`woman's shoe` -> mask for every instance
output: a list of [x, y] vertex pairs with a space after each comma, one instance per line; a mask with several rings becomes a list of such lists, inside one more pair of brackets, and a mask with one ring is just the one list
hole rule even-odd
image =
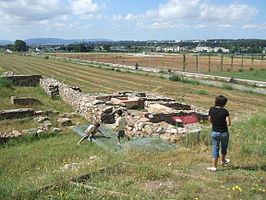
[[213, 167], [208, 167], [207, 170], [212, 171], [217, 171], [217, 168]]
[[221, 165], [224, 165], [230, 163], [230, 159], [226, 159], [223, 161], [221, 161]]

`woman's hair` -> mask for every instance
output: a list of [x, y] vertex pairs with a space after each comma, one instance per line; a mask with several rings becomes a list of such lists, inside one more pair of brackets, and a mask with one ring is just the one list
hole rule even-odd
[[98, 123], [94, 123], [94, 126], [98, 128], [99, 126], [100, 128], [100, 124]]
[[221, 95], [220, 95], [216, 97], [215, 102], [215, 106], [222, 106], [222, 107], [226, 105], [227, 101], [227, 98], [225, 96]]

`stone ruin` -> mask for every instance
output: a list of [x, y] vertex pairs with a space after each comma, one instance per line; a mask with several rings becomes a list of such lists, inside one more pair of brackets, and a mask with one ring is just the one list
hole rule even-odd
[[111, 124], [115, 122], [115, 114], [118, 109], [123, 110], [128, 123], [127, 126], [127, 134], [134, 138], [154, 136], [160, 136], [161, 138], [171, 142], [176, 142], [187, 130], [181, 127], [176, 127], [172, 117], [175, 116], [183, 116], [195, 114], [199, 120], [207, 120], [208, 110], [196, 106], [178, 102], [173, 99], [153, 94], [141, 92], [129, 91], [123, 91], [112, 94], [83, 94], [80, 89], [60, 82], [54, 79], [40, 79], [40, 85], [52, 99], [60, 98], [67, 103], [70, 104], [75, 111], [89, 121]]
[[[149, 93], [130, 91], [122, 91], [112, 94], [103, 94], [99, 93], [93, 94], [83, 94], [80, 88], [62, 83], [54, 79], [44, 79], [39, 75], [15, 75], [11, 72], [5, 72], [2, 76], [12, 80], [13, 85], [24, 86], [36, 86], [39, 84], [52, 99], [60, 98], [67, 103], [72, 106], [76, 113], [82, 116], [90, 122], [99, 122], [109, 124], [115, 123], [115, 114], [117, 110], [123, 110], [128, 123], [127, 124], [127, 134], [133, 138], [147, 137], [152, 136], [159, 136], [163, 139], [172, 142], [176, 142], [185, 133], [190, 131], [186, 128], [180, 127], [176, 127], [172, 117], [175, 116], [179, 116], [196, 115], [199, 120], [207, 120], [208, 110], [203, 108], [175, 101], [174, 99]], [[36, 111], [24, 108], [24, 109], [9, 110], [0, 112], [0, 119], [11, 119], [43, 115], [43, 111]], [[28, 104], [42, 103], [37, 100], [32, 98], [26, 99], [22, 98], [12, 97], [11, 99], [14, 104]]]
[[11, 96], [11, 104], [16, 105], [42, 105], [42, 102], [39, 100], [35, 98], [27, 97], [21, 97], [19, 98], [15, 96]]
[[0, 76], [9, 79], [12, 81], [12, 85], [16, 86], [37, 87], [35, 86], [39, 85], [40, 79], [42, 79], [42, 76], [40, 75], [14, 75], [14, 73], [12, 72], [5, 72]]

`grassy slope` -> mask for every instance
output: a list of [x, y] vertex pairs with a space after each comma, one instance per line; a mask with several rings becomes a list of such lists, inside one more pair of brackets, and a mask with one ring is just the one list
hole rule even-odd
[[[7, 146], [1, 149], [2, 156], [1, 161], [2, 181], [7, 184], [0, 186], [2, 197], [8, 197], [9, 192], [13, 191], [12, 198], [53, 199], [147, 199], [212, 199], [216, 200], [229, 199], [263, 199], [266, 187], [265, 158], [265, 149], [266, 113], [235, 123], [231, 129], [231, 139], [229, 149], [229, 157], [233, 162], [225, 167], [219, 167], [219, 171], [215, 173], [209, 172], [204, 169], [211, 164], [209, 148], [207, 144], [209, 135], [208, 132], [204, 132], [202, 142], [198, 145], [193, 145], [191, 150], [181, 149], [176, 151], [165, 153], [154, 153], [128, 152], [120, 154], [112, 154], [101, 150], [92, 143], [87, 143], [80, 146], [73, 145], [77, 138], [68, 133], [29, 142], [22, 142]], [[123, 160], [125, 162], [102, 173], [95, 174], [88, 180], [84, 182], [84, 184], [106, 190], [119, 192], [122, 194], [112, 194], [105, 192], [94, 190], [85, 190], [84, 188], [66, 184], [60, 185], [38, 194], [26, 192], [46, 183], [66, 179], [73, 175], [79, 174], [96, 169], [105, 165], [109, 165]], [[53, 171], [59, 169], [67, 163], [79, 162], [83, 161], [89, 164], [77, 171], [69, 169], [62, 173]], [[89, 160], [88, 158], [93, 155], [97, 155], [97, 160]], [[35, 156], [30, 153], [35, 150]], [[245, 150], [251, 147], [256, 149]], [[254, 127], [260, 127], [260, 129], [254, 129]]]
[[220, 76], [231, 77], [243, 79], [246, 79], [260, 81], [266, 81], [266, 67], [265, 65], [265, 69], [250, 71], [246, 71], [238, 72], [240, 71], [228, 72], [219, 72], [205, 73], [207, 74]]
[[[145, 79], [141, 76], [137, 76], [90, 68], [74, 64], [28, 57], [0, 55], [0, 67], [6, 70], [12, 70], [18, 73], [40, 73], [49, 77], [53, 74], [58, 79], [79, 86], [86, 91], [98, 92], [104, 89], [109, 92], [125, 89], [151, 91], [182, 99], [187, 102], [206, 107], [210, 106], [214, 97], [217, 93], [229, 96], [230, 101], [228, 106], [235, 120], [231, 132], [231, 138], [229, 152], [230, 157], [233, 161], [232, 164], [215, 173], [206, 172], [205, 167], [210, 165], [209, 130], [204, 131], [201, 144], [192, 146], [192, 151], [176, 151], [168, 153], [159, 153], [153, 154], [130, 152], [123, 154], [112, 154], [103, 150], [92, 144], [85, 143], [81, 146], [75, 145], [79, 137], [71, 132], [66, 130], [59, 134], [44, 133], [40, 138], [30, 137], [23, 137], [19, 140], [13, 140], [0, 147], [0, 199], [7, 199], [31, 199], [104, 199], [164, 199], [168, 198], [177, 199], [224, 199], [228, 198], [237, 199], [263, 199], [265, 188], [265, 152], [266, 114], [264, 113], [247, 120], [247, 116], [243, 117], [247, 110], [252, 113], [263, 110], [266, 98], [262, 96], [210, 87], [171, 82], [157, 78], [149, 78]], [[104, 173], [93, 176], [86, 184], [124, 193], [126, 196], [110, 194], [105, 192], [87, 191], [83, 188], [64, 184], [38, 194], [27, 193], [30, 190], [54, 181], [63, 180], [71, 176], [96, 169], [100, 167], [121, 161], [125, 161], [123, 165], [114, 168]], [[77, 171], [69, 169], [62, 173], [58, 171], [68, 163], [75, 163], [84, 162], [91, 163], [82, 167]], [[97, 155], [97, 160], [89, 160], [89, 156]], [[197, 94], [201, 90], [208, 91], [203, 95]], [[133, 160], [128, 162], [129, 157]]]

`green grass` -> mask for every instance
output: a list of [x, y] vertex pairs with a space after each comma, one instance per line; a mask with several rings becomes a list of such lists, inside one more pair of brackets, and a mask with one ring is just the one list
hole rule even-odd
[[[138, 153], [133, 151], [116, 154], [104, 151], [93, 143], [84, 142], [80, 147], [76, 143], [79, 137], [68, 131], [58, 134], [45, 133], [37, 139], [32, 136], [15, 141], [11, 141], [0, 148], [1, 157], [0, 161], [1, 171], [1, 182], [7, 183], [0, 185], [0, 198], [5, 199], [108, 199], [141, 199], [145, 200], [156, 199], [212, 199], [217, 200], [228, 199], [264, 199], [266, 184], [265, 160], [266, 114], [262, 113], [246, 120], [234, 122], [230, 130], [229, 158], [233, 161], [228, 166], [220, 167], [216, 173], [208, 172], [205, 168], [211, 164], [210, 152], [209, 139], [209, 131], [205, 130], [202, 134], [201, 144], [193, 144], [190, 149], [180, 149], [170, 152], [147, 153], [138, 151]], [[69, 177], [95, 170], [100, 167], [115, 165], [103, 172], [95, 173], [82, 183], [97, 188], [93, 190], [73, 185], [63, 181]], [[67, 164], [81, 162], [91, 163], [75, 170], [68, 169], [63, 172], [57, 172]], [[36, 189], [43, 185], [59, 180], [59, 185], [36, 194]], [[96, 160], [89, 160], [89, 156], [97, 156]], [[111, 192], [119, 192], [115, 194]]]
[[[110, 92], [125, 89], [134, 89], [150, 91], [157, 90], [162, 94], [184, 101], [190, 101], [209, 108], [218, 92], [229, 97], [228, 105], [233, 121], [233, 125], [230, 129], [229, 157], [233, 162], [225, 167], [220, 167], [217, 173], [208, 172], [205, 168], [211, 165], [209, 126], [201, 134], [201, 141], [198, 145], [193, 136], [189, 148], [180, 148], [171, 152], [161, 152], [151, 153], [128, 151], [120, 153], [113, 153], [100, 148], [94, 143], [85, 142], [79, 146], [75, 145], [81, 137], [66, 128], [60, 133], [45, 132], [38, 137], [30, 135], [11, 140], [0, 144], [0, 199], [113, 199], [157, 199], [212, 199], [216, 200], [229, 199], [263, 199], [265, 195], [266, 184], [265, 159], [266, 118], [265, 107], [265, 96], [259, 97], [254, 94], [239, 93], [235, 96], [235, 91], [219, 89], [195, 84], [191, 85], [151, 77], [147, 80], [142, 76], [90, 68], [70, 63], [64, 63], [66, 68], [60, 68], [62, 62], [28, 57], [15, 57], [3, 59], [0, 55], [0, 66], [7, 66], [16, 69], [19, 73], [42, 72], [47, 76], [53, 75], [63, 81], [77, 86], [82, 85], [88, 92], [92, 88], [94, 92], [100, 90]], [[34, 97], [43, 101], [45, 105], [33, 107], [37, 109], [52, 109], [64, 112], [71, 112], [71, 108], [59, 100], [54, 101], [48, 98], [40, 87], [32, 88], [13, 87], [15, 88], [0, 88], [0, 109], [16, 108], [10, 102], [10, 96], [15, 95], [19, 97]], [[89, 190], [69, 184], [66, 180], [71, 177], [96, 170], [102, 167], [114, 165], [108, 170], [94, 174], [83, 183], [99, 189]], [[0, 121], [1, 130], [23, 129], [38, 126], [30, 119]], [[54, 182], [60, 183], [47, 190], [36, 192], [42, 186]], [[78, 167], [66, 169], [65, 165], [72, 163], [87, 163]], [[82, 118], [78, 118], [75, 122], [85, 123]], [[245, 113], [245, 117], [239, 115], [241, 109]], [[18, 67], [18, 63], [25, 64], [23, 68]], [[96, 159], [92, 160], [88, 157], [97, 155]], [[247, 113], [247, 109], [253, 110], [253, 114]], [[121, 193], [111, 194], [112, 190]], [[256, 110], [260, 115], [253, 115]], [[8, 65], [6, 59], [13, 64]], [[74, 75], [74, 71], [80, 72]]]
[[170, 81], [179, 82], [191, 84], [197, 85], [201, 84], [197, 81], [188, 79], [182, 76], [175, 75], [171, 75], [169, 78]]
[[201, 95], [209, 95], [209, 93], [205, 90], [199, 90], [195, 92], [198, 94]]
[[[36, 110], [56, 110], [60, 112], [72, 112], [72, 109], [68, 106], [64, 105], [63, 101], [59, 99], [60, 100], [55, 100], [49, 99], [47, 95], [41, 87], [14, 87], [12, 88], [0, 87], [0, 110], [17, 108], [26, 107], [31, 107], [35, 109]], [[10, 100], [11, 96], [24, 97], [31, 97], [36, 98], [42, 101], [43, 105], [34, 105], [26, 106], [16, 105], [12, 105]]]
[[266, 66], [265, 69], [256, 70], [252, 71], [248, 70], [244, 71], [239, 71], [221, 72], [216, 72], [204, 73], [206, 74], [219, 76], [232, 77], [242, 79], [246, 79], [260, 81], [266, 81]]
[[223, 88], [226, 90], [233, 90], [235, 89], [231, 86], [233, 85], [225, 84], [224, 83]]
[[[265, 196], [266, 182], [265, 177], [265, 147], [266, 125], [265, 127], [266, 113], [235, 123], [231, 129], [231, 138], [229, 150], [229, 155], [233, 163], [225, 167], [220, 167], [218, 172], [212, 173], [205, 170], [206, 166], [210, 165], [210, 157], [208, 147], [203, 145], [205, 139], [209, 139], [209, 135], [206, 131], [203, 140], [201, 144], [193, 146], [191, 151], [185, 151], [179, 150], [172, 152], [155, 154], [151, 153], [143, 153], [134, 158], [134, 162], [124, 162], [120, 165], [110, 169], [102, 173], [95, 174], [83, 184], [93, 186], [100, 190], [85, 190], [84, 188], [66, 184], [66, 185], [46, 191], [37, 198], [43, 199], [47, 195], [53, 198], [58, 198], [62, 197], [66, 199], [73, 197], [80, 199], [86, 198], [89, 199], [169, 199], [212, 199], [216, 200], [225, 199], [263, 199]], [[243, 145], [256, 148], [249, 152], [243, 150]], [[106, 192], [101, 192], [101, 189], [118, 192], [121, 194], [113, 194]], [[261, 127], [256, 129], [253, 127]]]
[[12, 86], [12, 81], [10, 79], [2, 77], [0, 77], [0, 88], [11, 88]]

